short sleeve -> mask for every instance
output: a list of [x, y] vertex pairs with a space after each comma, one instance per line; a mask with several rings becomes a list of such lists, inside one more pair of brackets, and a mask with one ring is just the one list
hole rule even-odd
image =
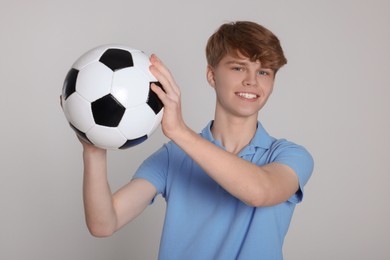
[[162, 147], [146, 159], [140, 166], [135, 173], [133, 179], [141, 178], [146, 180], [150, 182], [157, 190], [157, 194], [162, 194], [162, 196], [165, 196], [166, 184], [166, 179], [168, 164], [168, 150], [166, 145]]
[[277, 162], [288, 166], [294, 170], [298, 177], [299, 181], [299, 189], [288, 201], [294, 203], [298, 203], [302, 201], [304, 192], [304, 187], [310, 178], [312, 174], [314, 166], [314, 162], [313, 158], [309, 152], [302, 146], [293, 143], [283, 139], [276, 141], [272, 147], [271, 162]]

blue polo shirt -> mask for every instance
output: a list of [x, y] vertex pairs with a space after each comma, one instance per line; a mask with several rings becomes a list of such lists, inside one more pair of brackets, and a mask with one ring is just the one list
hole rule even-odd
[[[188, 156], [176, 145], [172, 141], [166, 144], [142, 163], [133, 178], [144, 178], [154, 185], [158, 191], [165, 199], [167, 204], [165, 220], [160, 245], [159, 260], [166, 260], [217, 260], [242, 259], [246, 260], [257, 259], [283, 259], [282, 252], [283, 242], [288, 229], [295, 206], [303, 197], [303, 188], [310, 177], [313, 169], [313, 159], [305, 148], [284, 139], [276, 139], [270, 136], [259, 122], [257, 130], [253, 139], [237, 156], [258, 165], [262, 165], [273, 162], [285, 164], [292, 168], [298, 176], [300, 189], [286, 202], [270, 207], [251, 207], [231, 195], [212, 179]], [[212, 136], [210, 129], [211, 123], [202, 131], [201, 136], [218, 146], [224, 149]]]

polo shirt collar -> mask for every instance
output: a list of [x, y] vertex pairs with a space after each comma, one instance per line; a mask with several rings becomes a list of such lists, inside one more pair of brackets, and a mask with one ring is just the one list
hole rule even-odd
[[[258, 148], [269, 149], [272, 143], [272, 138], [266, 131], [260, 122], [258, 120], [257, 129], [254, 136], [250, 142], [240, 153], [251, 153]], [[211, 127], [214, 121], [210, 121], [207, 126], [203, 129], [201, 134], [204, 138], [217, 145], [223, 148], [223, 147], [220, 142], [220, 141], [214, 139], [211, 132]]]

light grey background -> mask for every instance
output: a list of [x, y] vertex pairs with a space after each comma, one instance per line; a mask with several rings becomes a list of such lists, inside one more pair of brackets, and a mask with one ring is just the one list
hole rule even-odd
[[[78, 0], [56, 1], [1, 1], [0, 16], [0, 92], [1, 133], [0, 196], [0, 259], [156, 259], [164, 213], [164, 201], [160, 198], [135, 221], [109, 239], [92, 238], [85, 227], [81, 195], [82, 173], [81, 147], [66, 122], [59, 105], [59, 96], [64, 78], [72, 63], [83, 53], [91, 48], [104, 43], [122, 43], [159, 55], [171, 69], [182, 89], [184, 115], [187, 122], [197, 132], [213, 117], [214, 93], [205, 80], [204, 47], [208, 37], [221, 23], [234, 20], [253, 20], [266, 26], [279, 36], [289, 62], [278, 74], [274, 92], [260, 116], [267, 130], [276, 137], [283, 137], [304, 145], [312, 152], [316, 162], [314, 174], [307, 186], [304, 202], [297, 207], [285, 244], [285, 259], [390, 259], [389, 235], [390, 231], [389, 187], [390, 105], [389, 52], [390, 40], [390, 2], [386, 0], [294, 1], [248, 1], [213, 0], [181, 1], [177, 0], [153, 1], [82, 1]], [[143, 159], [167, 141], [159, 130], [148, 142], [129, 150], [109, 153], [110, 182], [114, 190], [127, 182]]]

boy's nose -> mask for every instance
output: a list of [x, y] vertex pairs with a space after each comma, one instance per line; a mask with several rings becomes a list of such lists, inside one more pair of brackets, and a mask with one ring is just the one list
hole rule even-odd
[[256, 86], [257, 82], [256, 81], [255, 76], [248, 73], [244, 79], [243, 81], [243, 85], [246, 86]]

